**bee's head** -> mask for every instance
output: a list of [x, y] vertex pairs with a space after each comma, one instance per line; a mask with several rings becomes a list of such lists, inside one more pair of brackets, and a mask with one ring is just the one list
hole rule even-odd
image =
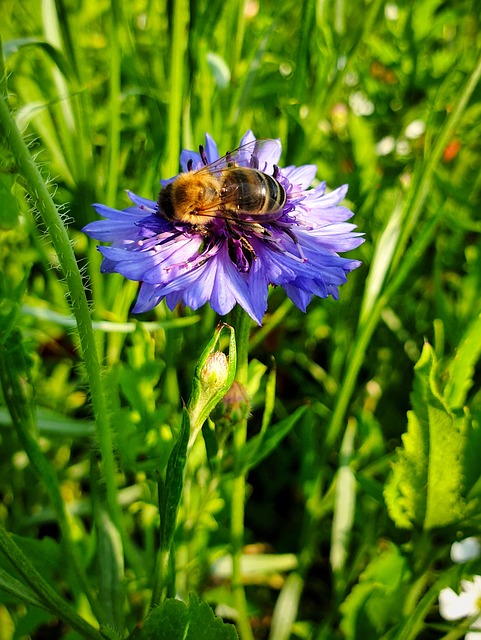
[[161, 190], [158, 201], [159, 207], [159, 212], [169, 220], [187, 223], [199, 223], [191, 219], [195, 216], [206, 216], [201, 212], [212, 210], [219, 201], [219, 185], [214, 177], [206, 173], [190, 173], [182, 173], [176, 179]]

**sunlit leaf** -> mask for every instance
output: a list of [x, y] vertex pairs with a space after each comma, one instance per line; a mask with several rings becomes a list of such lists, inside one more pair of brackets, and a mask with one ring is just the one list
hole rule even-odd
[[417, 526], [427, 529], [459, 523], [466, 512], [466, 505], [463, 495], [463, 456], [466, 445], [467, 419], [465, 415], [453, 413], [448, 407], [439, 392], [436, 379], [436, 363], [434, 353], [430, 345], [425, 344], [421, 357], [415, 367], [415, 380], [411, 400], [413, 409], [408, 412], [408, 428], [402, 438], [403, 447], [398, 450], [391, 477], [386, 485], [384, 493], [390, 516], [399, 527], [410, 528]]
[[131, 635], [130, 640], [237, 640], [238, 636], [233, 625], [224, 623], [221, 618], [215, 616], [211, 608], [206, 602], [202, 602], [198, 597], [191, 595], [187, 605], [179, 600], [169, 599], [153, 610], [147, 617], [142, 628]]
[[452, 408], [462, 407], [466, 400], [467, 394], [474, 383], [474, 368], [481, 355], [481, 316], [477, 316], [472, 322], [465, 333], [461, 341], [449, 368], [450, 377], [445, 389], [443, 395], [448, 405]]

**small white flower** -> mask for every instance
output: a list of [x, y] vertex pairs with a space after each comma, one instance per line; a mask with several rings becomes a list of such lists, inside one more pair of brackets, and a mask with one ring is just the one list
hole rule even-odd
[[415, 139], [421, 136], [425, 132], [426, 128], [426, 124], [422, 120], [418, 119], [413, 121], [409, 124], [408, 124], [405, 130], [405, 136], [409, 139]]
[[396, 153], [401, 156], [405, 156], [409, 154], [410, 150], [410, 146], [407, 140], [402, 139], [397, 141], [396, 146]]
[[396, 143], [394, 136], [386, 136], [379, 141], [376, 145], [376, 151], [377, 155], [381, 156], [385, 156], [389, 154], [394, 150]]
[[393, 3], [390, 2], [386, 4], [385, 9], [385, 16], [387, 20], [394, 21], [398, 19], [399, 15], [399, 10], [397, 5]]
[[375, 108], [373, 104], [362, 92], [358, 91], [351, 94], [349, 98], [349, 104], [353, 113], [357, 116], [368, 116], [373, 113]]
[[[461, 581], [462, 592], [458, 595], [450, 588], [442, 589], [439, 595], [439, 614], [446, 620], [451, 621], [469, 617], [478, 614], [479, 616], [470, 627], [474, 630], [481, 630], [481, 576], [474, 576], [472, 581], [465, 580]], [[465, 640], [481, 640], [481, 632], [471, 631], [465, 636]]]
[[450, 554], [451, 560], [455, 563], [463, 563], [475, 559], [481, 555], [481, 544], [477, 537], [469, 537], [452, 544]]

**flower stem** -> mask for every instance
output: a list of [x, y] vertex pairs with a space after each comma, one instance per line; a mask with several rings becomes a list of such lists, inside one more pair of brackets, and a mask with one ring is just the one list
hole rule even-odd
[[[249, 622], [247, 602], [243, 585], [241, 564], [244, 540], [244, 526], [246, 483], [246, 472], [239, 464], [247, 438], [247, 418], [236, 426], [233, 439], [235, 464], [235, 470], [233, 482], [231, 513], [231, 542], [232, 564], [232, 589], [234, 606], [238, 614], [237, 623], [241, 640], [253, 640], [253, 633]], [[237, 372], [236, 379], [240, 384], [245, 385], [247, 381], [249, 337], [249, 330], [251, 323], [251, 318], [238, 306], [237, 311], [236, 334], [237, 356]]]
[[13, 154], [18, 171], [25, 179], [26, 188], [48, 231], [54, 248], [58, 256], [69, 292], [70, 303], [75, 316], [87, 375], [89, 380], [93, 409], [96, 421], [97, 437], [103, 465], [103, 473], [110, 516], [121, 533], [123, 532], [121, 511], [117, 496], [117, 489], [115, 476], [116, 470], [105, 388], [88, 304], [85, 293], [85, 288], [66, 229], [44, 181], [17, 127], [8, 105], [4, 91], [0, 97], [0, 128], [4, 131], [6, 140]]

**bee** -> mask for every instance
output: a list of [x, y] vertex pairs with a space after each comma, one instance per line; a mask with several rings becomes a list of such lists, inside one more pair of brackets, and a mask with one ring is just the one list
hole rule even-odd
[[[279, 155], [280, 141], [272, 139], [261, 139], [249, 142], [209, 164], [204, 149], [200, 146], [200, 154], [205, 166], [197, 170], [192, 170], [192, 159], [187, 172], [181, 174], [161, 190], [158, 198], [159, 214], [174, 223], [187, 224], [196, 232], [207, 234], [210, 225], [217, 219], [222, 219], [231, 231], [234, 225], [243, 229], [259, 227], [261, 222], [271, 221], [279, 218], [286, 202], [286, 191], [276, 178], [279, 170], [275, 164], [272, 176], [263, 172], [257, 160], [259, 151], [269, 155]], [[249, 163], [251, 167], [241, 166]], [[245, 239], [244, 244], [249, 245]]]

